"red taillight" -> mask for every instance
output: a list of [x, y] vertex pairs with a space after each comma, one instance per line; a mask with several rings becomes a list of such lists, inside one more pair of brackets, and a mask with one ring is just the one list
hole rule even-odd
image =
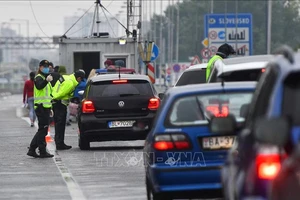
[[256, 163], [258, 176], [260, 179], [265, 179], [270, 180], [274, 179], [277, 175], [281, 168], [281, 156], [278, 154], [270, 154], [272, 155], [265, 154], [261, 154], [263, 155], [258, 155], [256, 159]]
[[212, 113], [213, 113], [214, 116], [219, 117], [224, 117], [228, 116], [229, 112], [229, 110], [228, 106], [222, 106], [222, 110], [220, 112], [219, 107], [220, 106], [207, 106], [206, 109], [208, 111]]
[[129, 81], [127, 80], [114, 80], [112, 81], [114, 84], [121, 83], [127, 83]]
[[161, 151], [173, 149], [174, 147], [173, 142], [163, 141], [159, 141], [154, 143], [154, 148], [157, 150], [161, 150]]
[[263, 68], [262, 71], [263, 72], [265, 72], [267, 70]]
[[151, 98], [149, 101], [148, 105], [148, 109], [151, 110], [157, 110], [159, 108], [160, 104], [160, 100], [157, 98]]
[[186, 149], [190, 148], [190, 143], [187, 141], [176, 141], [174, 142], [176, 149]]
[[163, 135], [159, 135], [155, 136], [154, 147], [157, 150], [163, 151], [175, 149], [180, 150], [187, 149], [191, 148], [190, 142], [189, 142], [184, 134], [161, 134]]
[[83, 101], [82, 108], [82, 112], [85, 113], [92, 113], [96, 110], [95, 109], [93, 102], [88, 100], [84, 100], [86, 101]]

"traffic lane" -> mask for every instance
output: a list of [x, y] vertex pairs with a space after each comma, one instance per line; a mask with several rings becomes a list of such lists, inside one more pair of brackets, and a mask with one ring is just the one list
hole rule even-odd
[[0, 171], [0, 196], [4, 199], [71, 199], [68, 191], [66, 188], [65, 184], [52, 159], [35, 159], [26, 155], [30, 141], [35, 133], [35, 129], [29, 127], [29, 124], [19, 118], [16, 117], [16, 108], [22, 106], [22, 95], [13, 95], [0, 100], [0, 128], [1, 126], [0, 137], [1, 142], [0, 149], [1, 154]]
[[77, 129], [77, 125], [73, 123], [71, 126], [67, 126], [65, 142], [73, 146], [72, 150], [58, 151], [58, 153], [64, 163], [71, 172], [87, 199], [105, 199], [109, 200], [120, 199], [134, 199], [141, 200], [146, 199], [145, 181], [144, 179], [145, 175], [142, 156], [142, 150], [144, 141], [124, 141], [102, 142], [91, 142], [91, 150], [85, 151], [80, 150], [78, 146]]
[[87, 199], [122, 200], [127, 200], [131, 199], [146, 200], [145, 173], [142, 155], [142, 149], [145, 141], [123, 141], [101, 142], [91, 142], [91, 150], [85, 151], [79, 150], [77, 138], [78, 129], [76, 123], [72, 123], [71, 127], [67, 125], [65, 142], [73, 146], [72, 150], [58, 151], [58, 152], [65, 164], [71, 172], [73, 176], [76, 180]]

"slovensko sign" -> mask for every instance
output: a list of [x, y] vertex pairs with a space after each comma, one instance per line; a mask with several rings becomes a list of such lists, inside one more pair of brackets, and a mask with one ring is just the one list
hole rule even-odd
[[239, 13], [237, 14], [209, 14], [205, 15], [205, 37], [207, 37], [209, 41], [209, 48], [212, 52], [214, 56], [217, 48], [222, 44], [227, 43], [233, 46], [237, 53], [237, 55], [252, 55], [252, 14], [246, 13]]

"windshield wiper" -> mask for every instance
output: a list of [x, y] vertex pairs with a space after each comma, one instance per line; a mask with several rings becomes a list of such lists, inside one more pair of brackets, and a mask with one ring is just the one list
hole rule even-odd
[[119, 96], [121, 97], [132, 96], [139, 96], [141, 94], [120, 94]]

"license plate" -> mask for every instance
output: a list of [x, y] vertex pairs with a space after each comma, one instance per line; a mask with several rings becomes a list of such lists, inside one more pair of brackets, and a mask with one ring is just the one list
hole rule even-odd
[[202, 145], [203, 149], [217, 150], [218, 149], [230, 149], [233, 145], [235, 141], [235, 136], [220, 136], [218, 137], [206, 137], [202, 138]]
[[132, 127], [135, 121], [131, 120], [132, 121], [110, 121], [108, 124], [109, 128], [113, 128], [128, 127]]

